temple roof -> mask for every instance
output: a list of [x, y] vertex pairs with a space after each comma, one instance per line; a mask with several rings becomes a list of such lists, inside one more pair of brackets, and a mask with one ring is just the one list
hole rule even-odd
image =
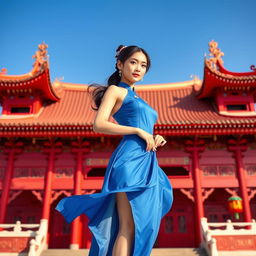
[[[252, 67], [253, 72], [241, 73], [236, 73], [228, 71], [223, 67], [221, 58], [224, 54], [219, 49], [216, 42], [212, 41], [209, 44], [212, 58], [205, 61], [205, 67], [204, 80], [202, 81], [196, 78], [194, 80], [174, 83], [143, 85], [136, 85], [135, 89], [138, 95], [150, 105], [158, 112], [158, 119], [154, 130], [163, 134], [184, 136], [185, 135], [250, 134], [255, 134], [256, 130], [256, 118], [255, 113], [243, 113], [238, 115], [228, 116], [221, 115], [218, 111], [213, 100], [208, 100], [204, 98], [210, 97], [216, 88], [221, 88], [225, 90], [231, 90], [235, 88], [238, 90], [254, 90], [256, 87], [256, 69]], [[88, 85], [82, 84], [65, 83], [57, 80], [51, 84], [50, 80], [48, 59], [46, 55], [47, 44], [38, 45], [39, 49], [33, 57], [36, 59], [32, 71], [28, 74], [17, 76], [11, 76], [4, 74], [0, 74], [0, 95], [6, 93], [26, 92], [26, 89], [32, 94], [39, 90], [46, 99], [50, 99], [52, 101], [45, 101], [36, 114], [4, 114], [0, 115], [0, 136], [31, 136], [35, 137], [46, 136], [98, 136], [92, 128], [96, 112], [92, 110], [93, 101], [87, 91]], [[116, 122], [111, 116], [109, 121]]]
[[[220, 115], [213, 105], [211, 101], [197, 99], [193, 87], [201, 84], [200, 80], [196, 79], [194, 80], [177, 83], [158, 84], [150, 85], [136, 85], [135, 89], [138, 95], [152, 106], [158, 113], [158, 120], [155, 129], [165, 134], [182, 136], [192, 134], [223, 134], [246, 133], [255, 133], [256, 129], [256, 117], [228, 117]], [[5, 116], [0, 116], [0, 134], [24, 134], [24, 136], [40, 136], [48, 134], [56, 134], [65, 136], [70, 134], [74, 134], [96, 136], [92, 129], [94, 119], [96, 112], [91, 109], [92, 102], [86, 90], [88, 85], [65, 83], [57, 81], [53, 85], [60, 93], [61, 101], [44, 106], [38, 114], [27, 117], [25, 116], [15, 116], [11, 115]], [[116, 122], [111, 116], [110, 121]]]
[[53, 101], [58, 101], [59, 99], [58, 93], [53, 89], [50, 79], [48, 58], [46, 50], [48, 46], [44, 43], [43, 43], [38, 46], [38, 51], [32, 56], [35, 60], [32, 70], [28, 73], [20, 75], [7, 75], [5, 69], [2, 69], [5, 71], [0, 73], [0, 96], [5, 93], [7, 94], [14, 93], [12, 94], [21, 93], [26, 93], [34, 91], [39, 91], [44, 99], [47, 99]]
[[228, 71], [228, 70], [224, 68], [223, 63], [222, 56], [225, 54], [217, 47], [218, 43], [212, 40], [209, 44], [209, 49], [211, 58], [205, 58], [204, 65], [204, 77], [203, 81], [202, 86], [196, 87], [195, 88], [198, 98], [201, 99], [209, 97], [214, 96], [214, 90], [219, 89], [226, 91], [230, 90], [243, 91], [250, 91], [256, 89], [256, 69], [254, 65], [251, 66], [251, 72], [245, 72], [241, 73]]

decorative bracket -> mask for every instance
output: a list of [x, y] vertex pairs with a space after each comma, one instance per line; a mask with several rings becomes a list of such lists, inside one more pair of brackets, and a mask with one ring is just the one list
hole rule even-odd
[[85, 194], [83, 195], [88, 194], [92, 194], [96, 192], [98, 190], [94, 189], [90, 189], [92, 190], [82, 190], [82, 194]]
[[194, 198], [193, 193], [194, 189], [180, 189], [180, 190], [183, 194], [187, 196], [187, 198], [188, 198], [193, 202], [194, 202]]
[[209, 196], [210, 195], [214, 192], [214, 190], [216, 189], [212, 188], [206, 188], [202, 189], [202, 197], [203, 203]]
[[237, 188], [225, 188], [225, 191], [231, 195], [232, 196], [238, 196], [239, 189]]
[[247, 188], [248, 196], [249, 202], [253, 197], [254, 199], [254, 197], [256, 194], [256, 189], [251, 188]]
[[36, 196], [36, 197], [41, 203], [43, 201], [43, 197], [44, 191], [42, 190], [34, 190], [33, 189], [32, 194]]
[[11, 190], [9, 196], [8, 204], [9, 202], [9, 204], [20, 195], [23, 191], [21, 190]]
[[51, 205], [61, 194], [64, 194], [66, 196], [71, 196], [71, 191], [67, 190], [62, 190], [58, 191], [52, 191], [52, 192], [51, 203], [50, 201]]

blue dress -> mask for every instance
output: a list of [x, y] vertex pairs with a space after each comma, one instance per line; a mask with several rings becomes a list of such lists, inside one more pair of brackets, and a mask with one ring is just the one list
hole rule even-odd
[[[149, 256], [158, 235], [161, 219], [171, 208], [173, 200], [173, 194], [172, 187], [164, 171], [159, 167], [155, 151], [146, 151], [146, 142], [136, 134], [124, 135], [119, 144], [112, 154], [107, 167], [101, 192], [87, 195], [75, 195], [64, 198], [57, 204], [56, 208], [65, 218], [69, 223], [81, 214], [86, 214], [89, 220], [88, 226], [92, 233], [92, 241], [89, 256], [112, 256], [112, 250], [118, 231], [119, 224], [115, 196], [115, 192], [126, 192], [129, 201], [131, 206], [135, 227], [135, 235], [132, 247], [132, 256]], [[123, 82], [121, 82], [117, 85], [127, 89], [127, 93], [120, 108], [113, 116], [116, 121], [121, 125], [137, 127], [141, 128], [151, 134], [153, 134], [153, 129], [158, 116], [157, 112], [135, 93], [129, 85]]]

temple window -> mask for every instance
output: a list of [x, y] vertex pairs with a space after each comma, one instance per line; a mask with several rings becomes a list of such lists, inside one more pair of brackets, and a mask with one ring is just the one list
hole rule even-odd
[[174, 230], [173, 216], [167, 216], [163, 219], [165, 219], [165, 233], [172, 233]]
[[182, 216], [178, 216], [178, 231], [181, 233], [185, 233], [187, 232], [186, 217], [181, 215]]
[[22, 223], [22, 217], [20, 216], [14, 216], [13, 220], [14, 218], [14, 222], [21, 221]]
[[36, 217], [34, 216], [27, 216], [27, 223], [31, 224], [32, 223], [36, 223]]
[[38, 112], [42, 106], [42, 99], [38, 96], [20, 94], [18, 95], [11, 95], [3, 97], [2, 104], [2, 116], [5, 115], [16, 115], [14, 116], [21, 115], [29, 115], [34, 114]]
[[161, 167], [167, 176], [172, 176], [172, 177], [176, 176], [181, 177], [179, 176], [188, 177], [190, 176], [190, 172], [189, 172], [188, 168], [187, 168], [183, 166], [171, 166], [167, 167]]
[[28, 107], [11, 107], [11, 114], [22, 113], [30, 113], [31, 110], [30, 109], [32, 108]]
[[215, 100], [220, 114], [227, 115], [240, 115], [240, 116], [244, 114], [245, 115], [256, 115], [255, 108], [255, 104], [253, 95], [247, 92], [231, 91], [227, 92], [223, 92], [219, 91], [215, 96]]
[[230, 105], [232, 104], [227, 104], [226, 107], [228, 111], [236, 111], [243, 110], [247, 110], [247, 105], [245, 104], [238, 104]]
[[71, 225], [69, 223], [65, 222], [63, 222], [62, 229], [62, 233], [65, 234], [70, 234], [71, 230]]
[[93, 168], [88, 172], [87, 177], [104, 177], [106, 169], [107, 168]]

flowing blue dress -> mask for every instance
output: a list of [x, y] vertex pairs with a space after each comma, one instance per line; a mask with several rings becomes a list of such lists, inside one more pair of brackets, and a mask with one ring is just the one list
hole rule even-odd
[[[118, 192], [125, 192], [130, 203], [132, 211], [135, 227], [135, 234], [131, 256], [149, 256], [158, 235], [161, 219], [171, 208], [173, 200], [173, 192], [171, 184], [163, 170], [159, 167], [155, 151], [146, 151], [146, 142], [136, 134], [130, 135], [124, 135], [117, 147], [112, 154], [107, 167], [101, 192], [87, 195], [75, 195], [64, 198], [57, 204], [56, 208], [65, 218], [69, 223], [81, 214], [85, 214], [89, 220], [88, 226], [92, 233], [92, 241], [89, 256], [112, 256], [112, 250], [118, 231], [119, 224], [115, 193]], [[123, 82], [121, 82], [117, 85], [127, 89], [127, 93], [120, 108], [112, 117], [121, 125], [138, 127], [152, 134], [158, 116], [157, 112], [135, 93], [129, 85]]]

